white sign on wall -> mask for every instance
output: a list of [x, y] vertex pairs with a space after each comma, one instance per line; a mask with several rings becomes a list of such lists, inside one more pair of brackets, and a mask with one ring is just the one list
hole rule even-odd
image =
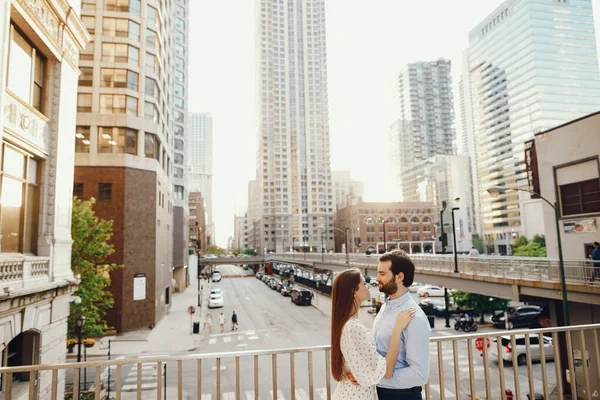
[[133, 295], [133, 301], [146, 300], [146, 275], [142, 273], [134, 274]]

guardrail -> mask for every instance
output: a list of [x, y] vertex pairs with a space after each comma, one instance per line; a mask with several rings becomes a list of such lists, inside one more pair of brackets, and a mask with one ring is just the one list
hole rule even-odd
[[[116, 400], [121, 400], [124, 390], [135, 392], [138, 399], [155, 398], [159, 400], [164, 396], [166, 386], [173, 388], [179, 399], [192, 395], [199, 400], [267, 399], [278, 400], [330, 400], [335, 384], [330, 375], [330, 346], [213, 354], [179, 355], [77, 363], [12, 367], [0, 368], [4, 385], [4, 399], [12, 400], [15, 375], [25, 372], [32, 378], [29, 382], [19, 382], [30, 389], [29, 398], [36, 398], [35, 390], [44, 391], [50, 399], [55, 400], [62, 391], [59, 385], [68, 370], [73, 378], [73, 398], [79, 398], [79, 372], [83, 369], [92, 369], [95, 374], [94, 399], [100, 400], [107, 382], [103, 380], [102, 369], [111, 368], [116, 371], [116, 379], [112, 382]], [[430, 378], [425, 388], [425, 399], [467, 398], [474, 399], [507, 399], [507, 389], [517, 400], [529, 395], [532, 400], [535, 393], [543, 394], [544, 399], [557, 398], [561, 400], [568, 397], [562, 394], [567, 388], [572, 399], [583, 397], [589, 399], [600, 390], [600, 349], [599, 342], [600, 324], [530, 330], [508, 331], [432, 338]], [[142, 371], [147, 367], [154, 372], [152, 381], [142, 379]], [[123, 379], [124, 369], [134, 369], [133, 379]], [[565, 374], [571, 382], [570, 388], [565, 387]]]
[[[543, 281], [560, 282], [559, 259], [526, 257], [502, 257], [488, 256], [472, 257], [460, 255], [458, 259], [458, 269], [460, 273], [501, 278], [527, 279]], [[565, 274], [567, 283], [593, 284], [594, 272], [594, 266], [590, 260], [564, 260]], [[455, 268], [454, 255], [425, 255], [411, 254], [411, 258], [414, 262], [418, 270], [426, 271], [453, 272]], [[287, 260], [291, 262], [302, 260], [327, 263], [343, 266], [348, 266], [346, 254], [284, 253], [282, 254], [269, 254], [266, 259], [275, 258]], [[378, 263], [378, 255], [349, 254], [349, 266], [364, 268], [376, 268]], [[595, 280], [600, 285], [600, 275]]]
[[40, 279], [44, 280], [49, 278], [49, 258], [20, 256], [18, 257], [4, 257], [0, 258], [0, 287], [8, 287], [12, 289], [20, 289], [35, 285], [35, 281]]

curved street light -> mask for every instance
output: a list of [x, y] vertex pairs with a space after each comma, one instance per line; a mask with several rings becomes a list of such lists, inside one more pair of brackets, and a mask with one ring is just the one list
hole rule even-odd
[[509, 190], [521, 191], [530, 193], [537, 196], [553, 208], [555, 217], [557, 240], [557, 244], [559, 256], [559, 267], [561, 282], [561, 288], [563, 304], [563, 310], [565, 327], [570, 325], [568, 298], [567, 297], [566, 282], [563, 258], [560, 228], [559, 219], [560, 219], [558, 203], [557, 200], [554, 204], [540, 194], [530, 190], [516, 187], [494, 186], [487, 189], [487, 190], [490, 195], [498, 195]]

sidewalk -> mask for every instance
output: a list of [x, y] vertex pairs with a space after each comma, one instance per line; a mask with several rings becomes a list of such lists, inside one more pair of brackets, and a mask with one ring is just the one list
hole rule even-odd
[[[202, 306], [200, 311], [197, 306], [198, 300], [197, 281], [192, 281], [191, 285], [182, 293], [174, 293], [172, 299], [172, 306], [170, 310], [152, 330], [144, 329], [113, 336], [107, 336], [99, 339], [95, 345], [87, 350], [88, 359], [95, 357], [107, 357], [109, 340], [111, 340], [111, 358], [149, 355], [158, 356], [191, 351], [198, 349], [201, 345], [202, 333], [202, 321], [207, 309], [208, 298], [210, 293], [210, 284], [206, 281], [201, 281], [202, 289]], [[192, 322], [200, 322], [201, 334], [192, 334]], [[195, 311], [191, 320], [188, 311], [189, 306], [195, 306]], [[67, 354], [68, 359], [76, 358], [76, 354]]]

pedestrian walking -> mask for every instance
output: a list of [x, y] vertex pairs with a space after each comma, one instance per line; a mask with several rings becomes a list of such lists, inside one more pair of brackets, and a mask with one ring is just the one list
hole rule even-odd
[[219, 317], [219, 321], [221, 332], [222, 334], [224, 331], [225, 317], [222, 311]]
[[599, 280], [600, 280], [600, 243], [596, 241], [596, 242], [593, 243], [594, 250], [592, 252], [591, 257], [593, 261], [593, 276], [592, 281]]
[[237, 315], [234, 310], [231, 317], [232, 325], [232, 330], [238, 330], [238, 320]]
[[471, 248], [469, 255], [472, 258], [476, 258], [480, 256], [480, 255], [479, 251], [474, 247], [476, 246], [472, 246], [472, 250]]

